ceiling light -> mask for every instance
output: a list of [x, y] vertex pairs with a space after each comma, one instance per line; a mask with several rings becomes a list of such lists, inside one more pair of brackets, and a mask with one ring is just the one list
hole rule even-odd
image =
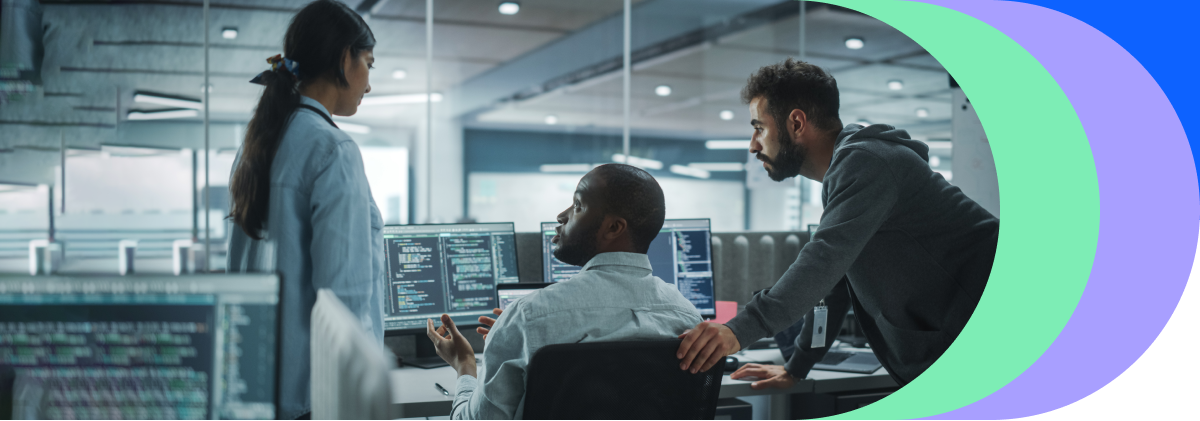
[[745, 164], [738, 162], [706, 162], [704, 163], [692, 163], [688, 164], [688, 167], [695, 168], [711, 172], [730, 172], [743, 171], [745, 168]]
[[361, 105], [386, 105], [423, 103], [429, 100], [433, 102], [440, 102], [443, 98], [442, 94], [438, 93], [434, 93], [428, 97], [424, 94], [379, 95], [363, 97]]
[[862, 49], [865, 45], [865, 41], [860, 37], [849, 37], [845, 39], [845, 46], [849, 49], [855, 50]]
[[158, 94], [154, 94], [139, 92], [135, 92], [133, 99], [135, 103], [147, 103], [182, 108], [188, 108], [198, 110], [202, 108], [202, 102], [198, 99], [194, 99], [179, 97], [174, 97]]
[[545, 124], [550, 125], [554, 125], [558, 123], [558, 119], [557, 116], [553, 115], [546, 115], [544, 119]]
[[697, 178], [706, 179], [710, 178], [710, 174], [708, 171], [701, 169], [687, 166], [671, 165], [669, 170], [673, 173]]
[[342, 130], [346, 132], [360, 134], [367, 134], [371, 133], [371, 129], [369, 126], [350, 123], [341, 121], [337, 121], [336, 123], [338, 127]]
[[662, 170], [663, 166], [663, 162], [651, 159], [635, 157], [631, 156], [627, 157], [622, 154], [615, 154], [611, 157], [613, 161], [619, 163], [626, 163], [626, 164], [646, 169]]
[[864, 119], [860, 119], [854, 123], [864, 127], [868, 126], [872, 124], [868, 121], [869, 120]]
[[541, 172], [553, 173], [556, 172], [581, 172], [585, 173], [590, 171], [594, 166], [590, 164], [544, 164], [539, 167]]
[[397, 80], [404, 79], [408, 76], [406, 70], [402, 69], [397, 69], [392, 72], [392, 78]]
[[940, 158], [937, 156], [930, 156], [929, 161], [930, 166], [932, 167], [936, 167], [940, 166], [941, 162]]
[[920, 118], [927, 118], [929, 115], [929, 110], [926, 108], [918, 108], [915, 112], [917, 117]]
[[728, 121], [733, 119], [734, 117], [734, 113], [730, 110], [722, 110], [719, 114], [720, 119], [723, 120]]
[[705, 142], [706, 148], [712, 150], [735, 150], [739, 149], [744, 150], [749, 150], [750, 140], [709, 140]]
[[206, 86], [203, 84], [201, 84], [199, 89], [201, 93], [205, 93], [206, 91], [210, 94], [213, 90], [213, 85], [211, 84], [207, 84], [207, 88], [206, 90], [205, 88]]
[[171, 110], [149, 111], [141, 111], [137, 110], [131, 111], [127, 114], [127, 120], [152, 120], [165, 119], [184, 118], [195, 117], [199, 115], [199, 111], [192, 109], [169, 109]]
[[520, 9], [520, 6], [518, 2], [503, 2], [499, 4], [498, 9], [499, 13], [506, 15], [514, 15], [518, 13]]
[[236, 39], [238, 35], [238, 29], [235, 27], [225, 27], [222, 31], [222, 37], [225, 39]]
[[655, 88], [655, 94], [662, 97], [669, 96], [672, 92], [671, 86], [665, 85], [660, 85]]
[[896, 79], [887, 82], [887, 87], [891, 90], [899, 90], [903, 89], [904, 85], [903, 81]]

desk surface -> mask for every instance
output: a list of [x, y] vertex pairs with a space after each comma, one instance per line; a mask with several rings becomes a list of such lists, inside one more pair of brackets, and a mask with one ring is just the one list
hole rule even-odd
[[[393, 413], [395, 417], [415, 417], [444, 416], [450, 413], [457, 378], [456, 373], [449, 367], [422, 369], [414, 367], [404, 367], [392, 371], [393, 399]], [[895, 383], [885, 369], [881, 368], [872, 374], [862, 374], [816, 370], [811, 371], [808, 378], [797, 382], [791, 389], [776, 389], [754, 390], [749, 386], [753, 381], [731, 379], [727, 374], [722, 379], [720, 398], [745, 396], [804, 393], [827, 393], [895, 387]], [[783, 357], [777, 349], [743, 351], [734, 355], [743, 361], [769, 361], [775, 364], [783, 364]], [[444, 395], [434, 387], [434, 383], [440, 384], [450, 392], [450, 396]], [[478, 372], [483, 373], [482, 364]], [[477, 354], [477, 358], [482, 358], [482, 354]]]

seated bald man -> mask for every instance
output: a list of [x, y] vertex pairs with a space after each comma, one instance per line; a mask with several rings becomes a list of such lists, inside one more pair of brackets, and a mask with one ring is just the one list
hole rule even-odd
[[703, 320], [697, 310], [676, 288], [653, 275], [646, 252], [664, 224], [665, 207], [662, 189], [650, 174], [635, 167], [619, 164], [608, 164], [592, 169], [578, 184], [571, 206], [557, 216], [560, 226], [551, 242], [555, 244], [554, 256], [564, 263], [582, 266], [582, 270], [568, 280], [544, 288], [513, 303], [503, 313], [496, 309], [497, 319], [480, 318], [490, 329], [479, 328], [485, 335], [484, 353], [486, 364], [482, 378], [478, 378], [474, 350], [446, 314], [441, 315], [443, 325], [435, 330], [429, 319], [427, 332], [437, 351], [458, 373], [451, 419], [513, 419], [523, 413], [525, 370], [530, 358], [543, 346], [562, 343], [671, 339]]

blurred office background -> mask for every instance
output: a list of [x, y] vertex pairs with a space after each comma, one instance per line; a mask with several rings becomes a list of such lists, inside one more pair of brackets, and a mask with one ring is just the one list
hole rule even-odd
[[[714, 231], [802, 231], [821, 218], [820, 184], [807, 180], [772, 182], [746, 149], [751, 132], [747, 107], [738, 96], [748, 76], [760, 67], [794, 56], [824, 67], [839, 80], [842, 123], [897, 125], [931, 146], [930, 165], [998, 215], [994, 168], [978, 119], [946, 70], [922, 47], [892, 27], [863, 14], [822, 3], [772, 0], [345, 0], [366, 18], [377, 38], [371, 88], [356, 116], [334, 118], [361, 148], [374, 198], [388, 224], [512, 221], [519, 232], [531, 232], [566, 208], [579, 178], [597, 164], [627, 161], [651, 171], [667, 192], [667, 218], [711, 218]], [[210, 269], [223, 270], [231, 167], [262, 88], [247, 81], [268, 67], [264, 59], [282, 51], [282, 37], [292, 16], [307, 0], [131, 1], [3, 0], [0, 67], [0, 272], [27, 272], [31, 240], [52, 240], [64, 246], [63, 272], [116, 272], [118, 241], [136, 240], [139, 273], [171, 272], [172, 244], [179, 239], [211, 244]], [[625, 100], [625, 32], [629, 30], [628, 106]]]

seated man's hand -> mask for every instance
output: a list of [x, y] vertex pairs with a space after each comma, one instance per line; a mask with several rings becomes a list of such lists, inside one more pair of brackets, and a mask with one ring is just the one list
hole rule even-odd
[[[476, 331], [483, 336], [483, 338], [485, 341], [491, 327], [495, 325], [496, 319], [484, 316], [480, 316], [478, 321], [488, 327], [477, 327]], [[498, 317], [502, 314], [503, 310], [496, 308], [491, 312]]]
[[721, 359], [740, 350], [740, 345], [732, 330], [722, 324], [707, 322], [702, 322], [694, 328], [688, 330], [679, 336], [683, 340], [676, 356], [681, 359], [681, 369], [690, 370], [693, 374], [698, 372], [707, 371]]
[[448, 314], [441, 314], [442, 326], [434, 330], [432, 319], [427, 319], [427, 335], [433, 343], [437, 354], [451, 366], [455, 369], [459, 376], [466, 375], [476, 376], [476, 363], [473, 349], [467, 340], [458, 330]]
[[761, 390], [770, 387], [785, 389], [791, 388], [796, 382], [794, 378], [787, 372], [783, 366], [755, 364], [752, 363], [744, 365], [731, 374], [731, 379], [739, 380], [744, 378], [751, 377], [761, 379], [750, 384], [753, 390]]

